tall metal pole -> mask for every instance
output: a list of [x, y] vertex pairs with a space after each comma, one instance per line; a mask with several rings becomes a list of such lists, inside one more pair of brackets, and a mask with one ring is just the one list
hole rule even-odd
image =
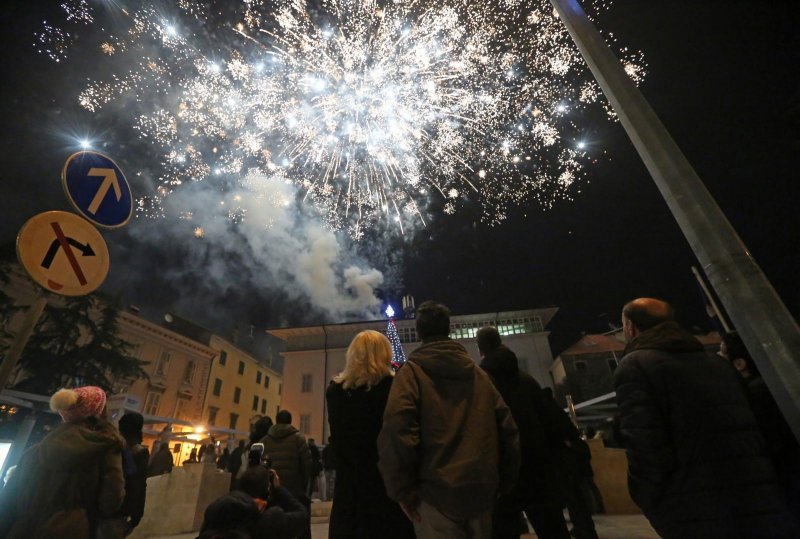
[[796, 437], [800, 440], [800, 329], [747, 249], [677, 145], [576, 0], [550, 0], [554, 6], [613, 108], [647, 168], [725, 308], [751, 354], [763, 377]]

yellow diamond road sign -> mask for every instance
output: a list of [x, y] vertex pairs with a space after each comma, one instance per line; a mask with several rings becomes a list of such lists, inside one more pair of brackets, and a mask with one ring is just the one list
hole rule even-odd
[[39, 284], [48, 290], [62, 295], [73, 296], [88, 294], [100, 286], [107, 276], [110, 261], [107, 247], [103, 238], [94, 226], [84, 219], [74, 214], [61, 211], [49, 211], [37, 215], [28, 220], [19, 232], [17, 239], [17, 251], [18, 259], [32, 278]]

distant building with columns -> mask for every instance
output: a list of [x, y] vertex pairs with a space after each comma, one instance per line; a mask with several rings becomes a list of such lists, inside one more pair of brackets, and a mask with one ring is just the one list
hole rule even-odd
[[[387, 320], [371, 321], [266, 330], [267, 332], [285, 342], [281, 408], [292, 412], [293, 423], [303, 434], [323, 444], [329, 436], [325, 392], [329, 381], [344, 368], [346, 350], [357, 333], [364, 330], [374, 330], [386, 333]], [[546, 328], [557, 311], [557, 306], [527, 310], [451, 316], [451, 337], [464, 345], [471, 357], [478, 362], [480, 358], [475, 340], [478, 329], [490, 325], [497, 327], [503, 337], [503, 343], [517, 354], [520, 368], [535, 377], [543, 387], [553, 387], [550, 369], [553, 359]], [[421, 344], [417, 337], [414, 319], [395, 320], [406, 357]]]

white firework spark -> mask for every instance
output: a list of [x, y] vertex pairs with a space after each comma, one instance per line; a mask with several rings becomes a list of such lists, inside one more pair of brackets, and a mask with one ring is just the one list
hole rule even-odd
[[[290, 183], [297, 187], [300, 199], [314, 204], [333, 228], [346, 229], [354, 239], [362, 238], [364, 228], [385, 218], [403, 227], [423, 222], [432, 197], [441, 199], [444, 213], [453, 213], [469, 199], [482, 202], [485, 220], [495, 223], [505, 218], [509, 206], [536, 200], [547, 206], [556, 197], [569, 196], [570, 186], [582, 176], [586, 161], [584, 142], [573, 141], [580, 113], [600, 101], [600, 93], [568, 35], [546, 0], [534, 0], [532, 9], [515, 0], [480, 2], [464, 0], [323, 0], [315, 10], [302, 0], [246, 0], [232, 8], [228, 2], [202, 9], [194, 2], [179, 0], [169, 16], [162, 9], [118, 7], [128, 24], [121, 33], [103, 36], [96, 50], [114, 61], [115, 72], [88, 85], [79, 97], [80, 105], [94, 112], [118, 103], [130, 116], [133, 127], [162, 154], [159, 186], [154, 197], [138, 202], [140, 212], [163, 215], [162, 201], [184, 183], [226, 179], [269, 204], [288, 204], [286, 197], [267, 196], [266, 182]], [[60, 29], [48, 25], [38, 39], [64, 57], [68, 42]], [[622, 51], [627, 73], [638, 82], [645, 72], [641, 57]], [[81, 25], [95, 22], [84, 0], [65, 3], [68, 18], [79, 12]], [[246, 219], [247, 210], [230, 199], [224, 209], [232, 221]]]

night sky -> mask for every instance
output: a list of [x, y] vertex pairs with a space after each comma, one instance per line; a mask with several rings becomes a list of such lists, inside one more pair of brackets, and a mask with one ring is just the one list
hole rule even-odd
[[[554, 353], [584, 332], [604, 331], [618, 321], [621, 305], [636, 296], [657, 296], [673, 302], [685, 324], [701, 329], [709, 328], [690, 267], [698, 263], [620, 125], [606, 122], [593, 127], [591, 147], [599, 159], [573, 201], [560, 201], [547, 211], [533, 205], [514, 211], [503, 225], [491, 227], [481, 223], [477, 210], [449, 216], [440, 214], [414, 237], [386, 240], [384, 255], [370, 261], [400, 285], [383, 291], [384, 299], [397, 301], [403, 293], [415, 295], [417, 303], [432, 297], [448, 304], [455, 313], [491, 312], [554, 305], [561, 309], [552, 324]], [[797, 211], [800, 145], [800, 7], [797, 2], [730, 1], [664, 1], [616, 0], [599, 22], [629, 48], [643, 51], [649, 70], [641, 90], [699, 174], [792, 313], [800, 314], [800, 288], [797, 284], [800, 219]], [[72, 129], [77, 136], [92, 116], [67, 103], [76, 87], [74, 78], [64, 78], [64, 70], [35, 52], [32, 43], [43, 19], [57, 15], [57, 3], [5, 1], [2, 23], [2, 141], [3, 151], [0, 244], [10, 244], [24, 221], [41, 210], [68, 209], [59, 181], [60, 169], [75, 143], [63, 134]], [[125, 302], [139, 305], [148, 316], [168, 311], [184, 293], [164, 284], [161, 276], [180, 271], [183, 246], [165, 242], [164, 248], [138, 246], [126, 232], [104, 233], [112, 252], [112, 268], [104, 290], [125, 295]], [[232, 274], [230, 288], [211, 294], [202, 293], [206, 284], [194, 281], [187, 286], [198, 290], [184, 315], [211, 326], [269, 327], [322, 321], [324, 317], [278, 290], [251, 290]], [[79, 60], [72, 63], [79, 78], [92, 68]], [[117, 129], [113, 120], [106, 119], [94, 132]]]

